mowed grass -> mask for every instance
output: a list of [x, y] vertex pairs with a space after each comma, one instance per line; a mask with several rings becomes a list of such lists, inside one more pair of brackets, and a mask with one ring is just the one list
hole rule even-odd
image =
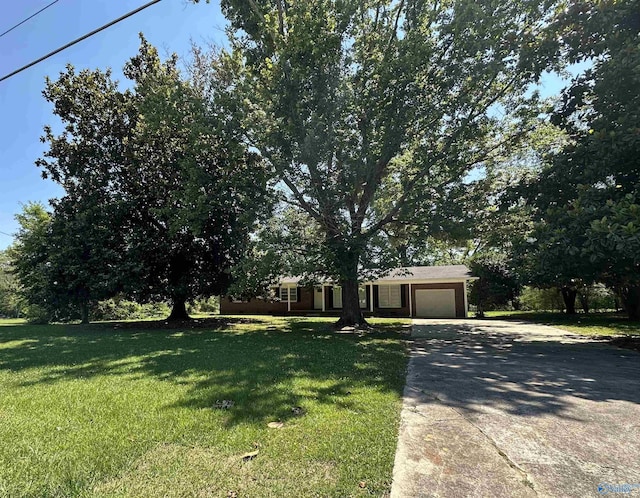
[[[333, 333], [332, 318], [257, 318], [209, 320], [195, 328], [162, 329], [152, 322], [113, 324], [32, 326], [0, 321], [0, 496], [19, 497], [181, 496], [216, 497], [347, 496], [386, 495], [390, 486], [407, 358], [401, 329], [409, 322], [373, 319], [376, 330], [362, 335]], [[229, 410], [214, 408], [217, 400], [234, 401]], [[281, 420], [285, 426], [274, 430], [266, 425]], [[242, 460], [243, 454], [258, 450], [257, 457]], [[291, 411], [300, 406], [302, 415]]]
[[640, 336], [640, 322], [629, 321], [625, 314], [617, 313], [597, 313], [569, 315], [559, 312], [530, 312], [497, 311], [486, 313], [488, 318], [511, 319], [523, 320], [550, 325], [569, 331], [583, 335], [594, 336], [616, 336], [620, 335], [631, 336]]

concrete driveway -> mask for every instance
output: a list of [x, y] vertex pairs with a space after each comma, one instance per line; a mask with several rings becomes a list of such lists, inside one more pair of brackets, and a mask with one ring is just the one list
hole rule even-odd
[[631, 491], [626, 496], [640, 496], [640, 353], [613, 347], [550, 327], [519, 322], [485, 320], [415, 320], [411, 359], [407, 379], [391, 497], [400, 498], [431, 496], [458, 497], [599, 496], [625, 490]]

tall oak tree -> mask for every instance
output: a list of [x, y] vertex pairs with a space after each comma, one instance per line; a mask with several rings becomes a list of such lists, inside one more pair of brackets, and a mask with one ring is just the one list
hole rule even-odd
[[352, 2], [329, 0], [221, 0], [221, 8], [231, 24], [233, 54], [228, 57], [244, 62], [251, 130], [246, 136], [275, 169], [286, 202], [305, 212], [322, 229], [326, 276], [341, 284], [343, 291], [343, 307], [338, 326], [364, 323], [358, 300], [358, 282], [370, 277], [374, 263], [363, 258], [376, 234], [389, 225], [406, 223], [429, 227], [446, 206], [456, 202], [456, 192], [467, 174], [476, 167], [509, 154], [510, 149], [530, 130], [537, 113], [537, 96], [530, 87], [555, 61], [557, 41], [550, 35], [558, 1], [523, 1], [477, 2], [469, 0], [422, 1], [414, 0], [367, 0]]

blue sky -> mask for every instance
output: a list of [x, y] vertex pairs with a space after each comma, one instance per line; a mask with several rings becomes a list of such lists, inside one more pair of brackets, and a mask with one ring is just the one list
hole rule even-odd
[[[0, 83], [0, 233], [0, 250], [5, 248], [13, 241], [9, 235], [18, 230], [13, 216], [21, 210], [21, 205], [30, 201], [40, 201], [46, 204], [48, 199], [61, 195], [61, 190], [56, 184], [42, 179], [40, 169], [33, 163], [42, 155], [45, 146], [39, 140], [44, 124], [55, 124], [51, 106], [42, 97], [45, 76], [56, 78], [69, 62], [77, 68], [113, 68], [115, 77], [122, 80], [121, 69], [126, 60], [136, 54], [139, 44], [138, 32], [143, 32], [148, 40], [158, 48], [161, 56], [174, 52], [181, 56], [189, 53], [190, 40], [203, 45], [208, 43], [223, 44], [226, 39], [223, 29], [225, 24], [217, 1], [195, 5], [184, 0], [164, 0], [31, 68]], [[0, 38], [0, 77], [145, 4], [148, 0], [61, 0], [26, 23]], [[0, 19], [0, 34], [51, 2], [51, 0], [22, 0], [18, 1], [3, 1]]]
[[[158, 48], [162, 57], [173, 52], [187, 57], [191, 40], [199, 44], [213, 43], [219, 45], [225, 43], [224, 20], [217, 0], [196, 5], [184, 0], [164, 0], [157, 4], [17, 75], [0, 83], [0, 233], [0, 251], [13, 242], [10, 235], [18, 229], [13, 216], [22, 210], [21, 205], [31, 201], [40, 201], [46, 205], [48, 200], [61, 194], [61, 190], [55, 183], [41, 179], [41, 171], [33, 163], [42, 155], [45, 146], [39, 140], [44, 124], [56, 124], [50, 106], [42, 96], [45, 76], [56, 78], [69, 62], [77, 68], [113, 68], [115, 77], [122, 80], [121, 69], [126, 60], [136, 54], [139, 44], [138, 32], [143, 32], [148, 40]], [[0, 38], [0, 77], [89, 32], [144, 4], [148, 0], [59, 0], [58, 2], [25, 24]], [[3, 1], [0, 33], [47, 5], [52, 0]], [[547, 95], [557, 93], [563, 84], [559, 78], [550, 76], [544, 79], [542, 91]]]

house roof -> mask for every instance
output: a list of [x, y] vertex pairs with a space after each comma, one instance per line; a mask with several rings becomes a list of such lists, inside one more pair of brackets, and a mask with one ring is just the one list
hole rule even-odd
[[[385, 276], [374, 280], [374, 283], [406, 281], [441, 280], [472, 280], [476, 279], [465, 265], [444, 265], [440, 266], [424, 266], [402, 267], [395, 269]], [[301, 277], [285, 277], [280, 280], [280, 284], [297, 284], [301, 279]]]
[[393, 270], [390, 274], [377, 280], [381, 282], [387, 281], [408, 280], [422, 280], [463, 279], [469, 279], [473, 278], [469, 269], [464, 265], [444, 265], [442, 266], [423, 266], [403, 267]]

